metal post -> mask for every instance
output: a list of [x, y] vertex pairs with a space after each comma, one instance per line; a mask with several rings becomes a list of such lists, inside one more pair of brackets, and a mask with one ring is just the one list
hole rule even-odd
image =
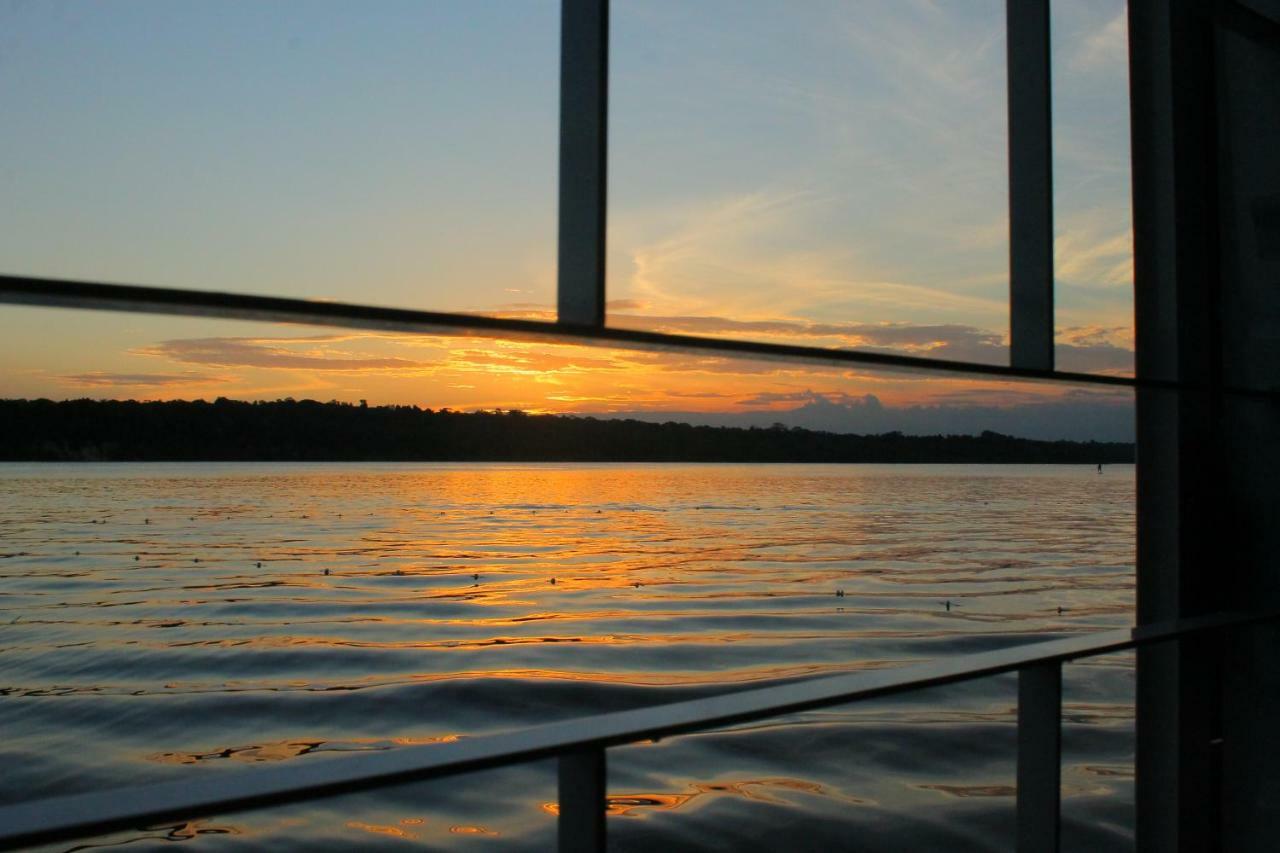
[[1016, 807], [1017, 849], [1020, 853], [1058, 853], [1060, 838], [1061, 688], [1061, 662], [1055, 662], [1022, 668], [1018, 674], [1017, 797]]
[[[1137, 394], [1137, 617], [1140, 625], [1217, 610], [1244, 565], [1227, 508], [1240, 497], [1222, 460], [1224, 449], [1237, 444], [1222, 433], [1220, 298], [1216, 118], [1219, 83], [1215, 78], [1212, 33], [1213, 4], [1195, 0], [1132, 0], [1128, 3], [1134, 239], [1136, 368], [1139, 378], [1183, 382], [1192, 387], [1167, 392], [1145, 388]], [[1222, 798], [1216, 768], [1222, 696], [1214, 649], [1201, 643], [1179, 643], [1138, 651], [1137, 660], [1136, 731], [1136, 843], [1139, 851], [1213, 851], [1221, 842], [1219, 808]], [[1233, 555], [1224, 571], [1223, 550]], [[1248, 340], [1243, 323], [1237, 336]], [[1250, 465], [1262, 461], [1251, 452]]]
[[558, 828], [560, 853], [601, 853], [605, 850], [606, 762], [604, 750], [598, 748], [562, 754], [559, 759], [559, 809]]
[[1006, 0], [1007, 53], [1010, 270], [1010, 363], [1016, 367], [1052, 369], [1054, 361], [1053, 220], [1049, 0]]
[[609, 0], [562, 0], [560, 115], [558, 291], [558, 318], [561, 323], [591, 326], [604, 325], [605, 226], [606, 218]]

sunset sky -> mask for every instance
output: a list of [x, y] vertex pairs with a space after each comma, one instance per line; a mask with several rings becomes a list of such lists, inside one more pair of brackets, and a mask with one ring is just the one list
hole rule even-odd
[[[0, 97], [7, 125], [0, 165], [0, 264], [5, 272], [267, 294], [551, 319], [555, 278], [558, 2], [288, 2], [60, 2], [0, 2]], [[1003, 0], [614, 2], [611, 64], [609, 322], [637, 328], [874, 349], [986, 362], [1007, 362], [1007, 230]], [[855, 408], [870, 396], [891, 407], [1022, 407], [1064, 394], [1060, 389], [584, 348], [0, 306], [0, 397], [309, 398], [566, 412], [771, 413], [818, 405]], [[1059, 0], [1053, 4], [1058, 361], [1066, 370], [1131, 371], [1132, 317], [1125, 19], [1122, 0]], [[1127, 395], [1076, 394], [1060, 402], [1128, 407]]]

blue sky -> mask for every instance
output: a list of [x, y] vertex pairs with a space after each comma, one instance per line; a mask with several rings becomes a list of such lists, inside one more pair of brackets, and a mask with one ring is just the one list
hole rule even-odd
[[[554, 300], [559, 4], [545, 0], [342, 2], [0, 1], [0, 98], [7, 120], [0, 165], [0, 265], [7, 272], [546, 317]], [[609, 255], [611, 323], [1002, 362], [1008, 318], [1003, 0], [697, 0], [614, 0], [612, 40]], [[683, 409], [703, 389], [697, 409], [737, 411], [762, 394], [877, 395], [891, 406], [953, 400], [936, 382], [858, 374], [710, 370], [663, 397], [660, 373], [628, 395], [601, 393], [586, 370], [522, 370], [459, 377], [453, 352], [493, 346], [484, 342], [336, 337], [318, 347], [313, 333], [204, 321], [4, 309], [0, 311], [0, 396], [332, 396], [453, 406], [512, 405], [544, 410]], [[1058, 0], [1053, 5], [1059, 355], [1064, 367], [1124, 372], [1131, 361], [1131, 311], [1124, 16], [1121, 0]], [[211, 338], [264, 340], [309, 358], [244, 359], [245, 347], [166, 344]], [[532, 366], [564, 362], [530, 355]]]

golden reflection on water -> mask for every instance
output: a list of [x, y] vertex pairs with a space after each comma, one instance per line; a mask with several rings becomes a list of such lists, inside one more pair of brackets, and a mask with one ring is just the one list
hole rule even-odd
[[[879, 668], [1131, 622], [1133, 597], [1132, 478], [1056, 469], [906, 466], [156, 466], [146, 468], [83, 466], [0, 480], [0, 698], [0, 720], [66, 779], [87, 770], [197, 779], [219, 762], [307, 761], [319, 753], [391, 749], [780, 680]], [[717, 796], [787, 805], [806, 814], [909, 796], [929, 759], [924, 744], [866, 756], [866, 771], [824, 758], [805, 763], [806, 781], [791, 778], [796, 752], [829, 729], [849, 734], [851, 744], [904, 728], [959, 737], [1002, 730], [1014, 719], [1010, 698], [979, 685], [961, 702], [857, 706], [665, 742], [636, 752], [662, 765], [636, 792], [610, 798], [612, 815], [693, 814]], [[307, 826], [254, 830], [321, 844], [344, 827], [382, 837], [487, 835], [495, 825], [518, 847], [517, 805], [545, 820], [555, 809], [516, 784], [485, 797], [435, 806], [427, 828], [374, 815], [309, 813]], [[1132, 673], [1132, 658], [1114, 656], [1065, 671], [1103, 686], [1064, 704], [1064, 726], [1086, 727], [1095, 738], [1121, 738], [1132, 721], [1130, 696], [1114, 686]], [[1007, 796], [1000, 771], [942, 771], [913, 801]], [[1124, 755], [1108, 747], [1077, 756], [1090, 769], [1064, 770], [1064, 782], [1081, 790], [1124, 789]], [[708, 747], [716, 738], [738, 742], [728, 754]], [[743, 780], [693, 783], [708, 773]]]
[[[401, 826], [371, 824], [358, 821], [348, 821], [345, 825], [349, 828], [363, 831], [371, 834], [395, 837], [407, 840], [417, 840], [419, 835]], [[420, 825], [424, 822], [420, 819], [406, 819], [400, 824], [409, 825]]]
[[965, 798], [984, 797], [1012, 797], [1016, 795], [1016, 787], [1008, 785], [995, 784], [981, 785], [966, 785], [931, 783], [916, 785], [919, 789], [937, 791], [955, 797]]
[[[691, 783], [685, 791], [677, 793], [647, 793], [610, 795], [606, 799], [606, 812], [608, 816], [629, 817], [643, 817], [647, 812], [677, 810], [701, 800], [724, 796], [729, 796], [779, 805], [787, 803], [785, 798], [777, 796], [777, 792], [796, 792], [839, 800], [852, 805], [874, 804], [871, 800], [835, 793], [819, 783], [793, 778], [777, 777], [710, 783]], [[542, 803], [541, 809], [547, 814], [559, 816], [559, 804], [555, 802]]]
[[496, 831], [490, 830], [483, 826], [477, 825], [454, 825], [449, 827], [449, 833], [457, 835], [476, 835], [497, 837], [501, 834]]
[[400, 746], [405, 746], [456, 742], [459, 736], [450, 734], [436, 737], [398, 737], [383, 739], [354, 739], [341, 741], [309, 740], [303, 739], [224, 748], [201, 752], [177, 752], [157, 753], [146, 757], [151, 761], [168, 764], [193, 764], [213, 760], [227, 759], [249, 763], [280, 761], [311, 754], [326, 753], [373, 751], [384, 751]]

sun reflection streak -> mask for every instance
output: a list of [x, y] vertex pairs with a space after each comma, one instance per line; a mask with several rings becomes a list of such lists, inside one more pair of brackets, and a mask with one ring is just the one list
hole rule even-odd
[[[834, 792], [820, 784], [804, 780], [784, 777], [765, 778], [715, 782], [691, 783], [684, 791], [677, 793], [633, 793], [609, 795], [606, 799], [606, 814], [612, 817], [642, 817], [651, 812], [673, 811], [702, 804], [707, 800], [719, 797], [733, 797], [775, 804], [787, 802], [782, 795], [789, 792], [836, 799], [852, 805], [869, 805], [873, 801]], [[559, 803], [546, 801], [541, 807], [546, 814], [559, 816]]]

